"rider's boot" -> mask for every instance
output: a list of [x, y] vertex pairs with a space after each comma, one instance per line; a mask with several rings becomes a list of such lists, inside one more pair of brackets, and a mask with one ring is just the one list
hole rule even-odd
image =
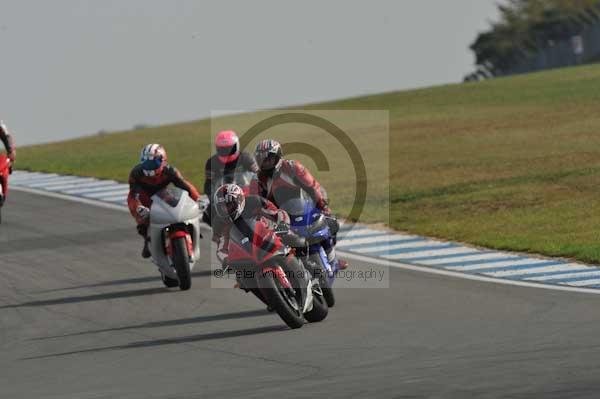
[[[347, 269], [349, 265], [347, 261], [338, 258], [336, 254], [335, 250], [332, 246], [331, 249], [327, 252], [327, 256], [328, 260], [333, 267], [334, 265], [334, 269], [343, 270]], [[337, 262], [337, 269], [335, 266]]]
[[144, 246], [142, 252], [142, 258], [146, 259], [151, 257], [151, 253], [149, 247], [149, 243], [150, 241], [148, 237], [144, 238]]

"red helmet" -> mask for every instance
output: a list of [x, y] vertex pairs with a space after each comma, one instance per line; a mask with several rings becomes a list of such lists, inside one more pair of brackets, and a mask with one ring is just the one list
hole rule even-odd
[[141, 154], [140, 161], [142, 166], [143, 172], [146, 176], [160, 176], [162, 173], [167, 163], [167, 154], [165, 150], [161, 145], [157, 144], [148, 144], [142, 149]]
[[228, 218], [231, 220], [235, 220], [241, 216], [245, 206], [245, 196], [242, 189], [238, 185], [232, 184], [226, 184], [219, 187], [214, 194], [214, 205], [217, 215], [222, 218]]
[[224, 163], [232, 162], [237, 160], [240, 152], [239, 147], [239, 139], [235, 131], [231, 130], [222, 131], [217, 134], [215, 141], [216, 149], [218, 156], [219, 160]]

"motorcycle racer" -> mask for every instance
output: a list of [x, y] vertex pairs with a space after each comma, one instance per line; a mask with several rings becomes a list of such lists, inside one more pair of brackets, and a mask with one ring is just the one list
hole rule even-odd
[[4, 202], [8, 193], [8, 174], [13, 173], [12, 172], [12, 164], [14, 164], [16, 155], [16, 151], [13, 140], [11, 133], [10, 135], [8, 129], [3, 121], [0, 121], [0, 139], [5, 147], [8, 158], [10, 160], [9, 169], [8, 168], [9, 173], [0, 175], [0, 184], [1, 188], [0, 197], [0, 207]]
[[[307, 193], [315, 203], [316, 207], [326, 216], [331, 216], [332, 213], [328, 205], [328, 201], [326, 192], [308, 170], [298, 161], [284, 159], [281, 144], [274, 140], [262, 140], [257, 145], [255, 151], [255, 158], [259, 168], [257, 178], [253, 180], [250, 186], [250, 194], [261, 196], [271, 201], [277, 206], [284, 203], [289, 199], [302, 197], [303, 193]], [[339, 269], [345, 269], [349, 266], [345, 260], [337, 259], [335, 252], [335, 234], [332, 245], [324, 245], [330, 262], [339, 261]]]
[[[216, 256], [223, 255], [221, 262], [224, 269], [229, 267], [229, 257], [237, 271], [243, 271], [242, 275], [236, 275], [237, 282], [234, 287], [251, 292], [266, 305], [268, 311], [276, 311], [291, 328], [299, 328], [305, 321], [287, 317], [291, 314], [284, 311], [289, 305], [293, 313], [304, 312], [307, 322], [321, 321], [327, 314], [327, 305], [320, 290], [312, 288], [320, 286], [318, 280], [314, 279], [294, 252], [286, 250], [284, 242], [279, 234], [289, 234], [289, 217], [285, 211], [279, 210], [266, 199], [256, 196], [245, 196], [242, 188], [234, 184], [225, 184], [218, 188], [214, 195], [215, 212], [219, 219], [227, 222], [219, 234], [225, 239]], [[257, 265], [271, 256], [279, 260], [276, 267], [263, 265], [260, 272], [264, 276], [271, 275], [271, 279], [277, 279], [280, 283], [261, 285], [252, 285], [260, 280], [251, 264]], [[297, 299], [285, 302], [277, 285], [289, 295]], [[303, 305], [299, 308], [289, 304], [299, 299]], [[313, 307], [309, 310], [307, 300], [312, 300]], [[241, 261], [251, 268], [239, 267]], [[276, 270], [290, 274], [282, 277]], [[303, 294], [295, 289], [305, 290]], [[317, 303], [316, 296], [322, 298]], [[281, 300], [273, 300], [277, 296]], [[270, 279], [263, 277], [265, 282]], [[290, 295], [289, 290], [294, 291]]]
[[128, 197], [128, 206], [131, 214], [136, 221], [138, 233], [144, 238], [144, 245], [142, 253], [142, 258], [149, 258], [151, 254], [148, 247], [148, 232], [150, 209], [152, 202], [151, 197], [159, 191], [172, 184], [179, 188], [188, 192], [192, 200], [198, 201], [200, 197], [198, 190], [191, 183], [186, 180], [176, 168], [167, 163], [167, 154], [164, 148], [159, 144], [148, 144], [141, 151], [140, 163], [135, 166], [130, 173], [129, 180], [130, 189]]
[[257, 179], [253, 180], [250, 187], [250, 193], [263, 196], [276, 204], [281, 204], [290, 199], [300, 197], [303, 190], [313, 199], [317, 207], [326, 215], [331, 215], [326, 192], [308, 170], [298, 161], [284, 159], [281, 144], [274, 140], [263, 140], [258, 143], [255, 150], [255, 157], [259, 170], [257, 174]]
[[[226, 130], [218, 133], [215, 139], [216, 153], [205, 162], [205, 173], [204, 192], [210, 200], [213, 198], [214, 190], [223, 184], [231, 183], [235, 183], [235, 174], [241, 172], [250, 172], [254, 174], [258, 173], [258, 167], [252, 155], [244, 151], [240, 151], [239, 138], [234, 130]], [[205, 207], [204, 221], [211, 226], [212, 207]]]
[[229, 236], [229, 232], [234, 222], [240, 217], [244, 219], [254, 218], [258, 218], [276, 225], [284, 224], [289, 226], [290, 220], [288, 214], [284, 211], [277, 208], [271, 201], [256, 195], [245, 195], [241, 187], [234, 184], [224, 184], [217, 189], [213, 197], [215, 212], [217, 217], [213, 226], [213, 240], [217, 245], [217, 257], [222, 264], [226, 263], [228, 254]]

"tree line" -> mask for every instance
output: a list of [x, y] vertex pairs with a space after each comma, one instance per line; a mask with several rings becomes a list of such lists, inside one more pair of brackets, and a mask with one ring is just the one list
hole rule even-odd
[[521, 62], [526, 61], [532, 54], [561, 40], [569, 39], [581, 33], [586, 26], [597, 23], [600, 19], [600, 1], [596, 0], [508, 0], [499, 5], [500, 17], [499, 21], [492, 23], [489, 30], [479, 34], [470, 48], [475, 54], [478, 72], [468, 76], [464, 80], [471, 80], [481, 75], [490, 77], [505, 75], [513, 68]]

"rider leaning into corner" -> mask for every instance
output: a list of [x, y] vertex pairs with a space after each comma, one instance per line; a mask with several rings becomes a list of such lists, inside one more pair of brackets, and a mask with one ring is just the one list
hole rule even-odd
[[[13, 141], [12, 137], [3, 121], [0, 121], [0, 140], [3, 144], [6, 150], [7, 155], [10, 161], [11, 161], [11, 165], [9, 169], [9, 173], [12, 173], [12, 164], [14, 164], [16, 155], [16, 150]], [[8, 176], [2, 175], [0, 178], [0, 183], [2, 190], [0, 194], [0, 205], [2, 205], [6, 197], [8, 190]]]
[[[234, 182], [234, 174], [239, 171], [257, 173], [258, 167], [252, 155], [244, 151], [240, 151], [239, 138], [234, 130], [226, 130], [218, 133], [215, 139], [216, 154], [211, 157], [206, 161], [205, 168], [205, 175], [204, 192], [211, 200], [213, 195], [213, 188], [216, 184], [220, 185]], [[211, 225], [211, 221], [212, 207], [207, 207], [203, 219], [205, 223]]]
[[[274, 204], [264, 198], [253, 195], [245, 195], [243, 190], [240, 186], [233, 184], [224, 184], [217, 189], [213, 197], [215, 205], [215, 225], [218, 219], [220, 223], [218, 228], [213, 227], [214, 234], [213, 238], [220, 242], [217, 256], [225, 268], [228, 263], [227, 259], [230, 231], [234, 228], [243, 233], [245, 237], [252, 238], [256, 224], [252, 228], [248, 221], [253, 220], [270, 230], [276, 230], [281, 224], [289, 228], [290, 219], [286, 212], [277, 208]], [[286, 266], [290, 272], [300, 275], [305, 270], [299, 259], [291, 254], [285, 257]], [[261, 248], [275, 247], [278, 240], [277, 235], [273, 234], [262, 238]], [[269, 311], [273, 310], [257, 290], [249, 290], [268, 306]], [[239, 283], [235, 286], [240, 287]]]
[[190, 196], [194, 201], [198, 201], [200, 197], [198, 190], [189, 182], [185, 180], [179, 171], [175, 168], [167, 163], [167, 154], [164, 148], [158, 144], [149, 144], [142, 149], [141, 154], [140, 163], [134, 167], [130, 173], [129, 180], [130, 189], [128, 197], [128, 207], [137, 224], [137, 231], [144, 239], [144, 245], [142, 253], [142, 258], [149, 258], [151, 254], [148, 247], [149, 238], [147, 234], [149, 225], [150, 208], [152, 203], [151, 197], [155, 194], [169, 185], [172, 184], [179, 188], [188, 192]]
[[230, 230], [237, 219], [258, 219], [278, 225], [281, 224], [289, 225], [290, 221], [288, 214], [284, 211], [279, 209], [270, 201], [262, 197], [254, 195], [245, 195], [241, 187], [234, 184], [224, 184], [217, 189], [213, 197], [215, 212], [215, 216], [213, 226], [213, 236], [212, 240], [217, 244], [217, 257], [223, 266], [227, 264], [229, 237]]
[[[331, 216], [332, 213], [328, 205], [328, 201], [326, 192], [308, 170], [298, 161], [284, 159], [281, 144], [274, 140], [263, 140], [258, 143], [255, 150], [255, 158], [259, 168], [257, 178], [253, 180], [250, 186], [250, 194], [262, 196], [279, 206], [289, 199], [300, 197], [304, 191], [309, 195], [324, 215]], [[347, 269], [348, 263], [344, 260], [338, 259], [335, 252], [335, 238], [330, 242], [324, 242], [323, 245], [330, 262], [338, 261], [340, 270]]]

